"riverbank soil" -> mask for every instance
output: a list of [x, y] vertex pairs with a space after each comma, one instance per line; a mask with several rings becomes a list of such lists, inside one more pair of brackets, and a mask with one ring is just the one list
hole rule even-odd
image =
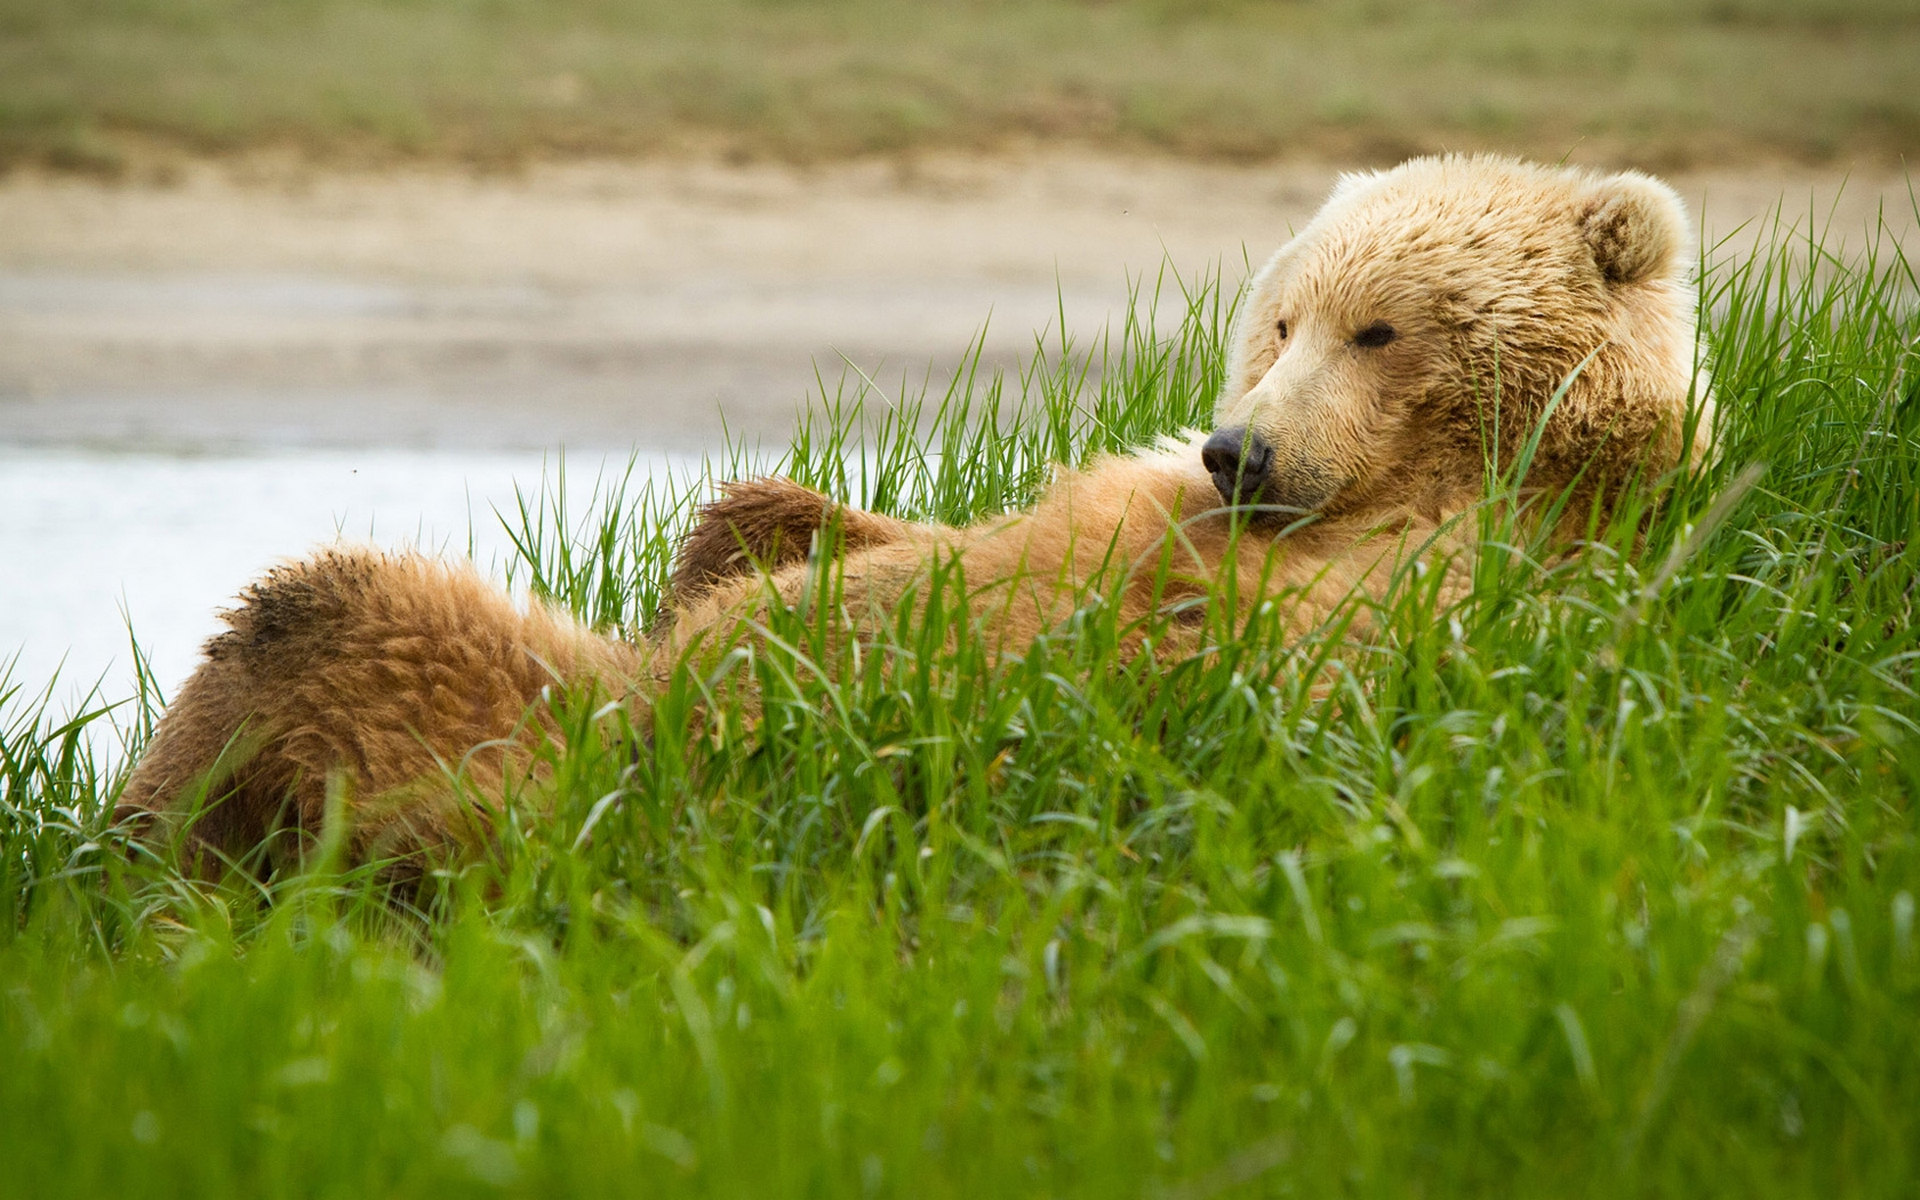
[[[859, 160], [807, 167], [698, 158], [557, 163], [493, 174], [445, 164], [348, 170], [270, 156], [196, 161], [162, 181], [109, 181], [66, 172], [17, 171], [0, 181], [0, 440], [18, 444], [197, 451], [377, 445], [423, 449], [506, 449], [563, 445], [700, 451], [733, 437], [780, 439], [808, 398], [869, 376], [887, 392], [945, 378], [977, 337], [988, 364], [1010, 366], [1062, 326], [1084, 347], [1135, 288], [1218, 270], [1237, 280], [1318, 206], [1338, 172], [1324, 163], [1241, 165], [1073, 151]], [[1713, 243], [1731, 247], [1777, 219], [1856, 245], [1877, 219], [1911, 233], [1915, 210], [1906, 179], [1892, 172], [1777, 165], [1672, 174]]]

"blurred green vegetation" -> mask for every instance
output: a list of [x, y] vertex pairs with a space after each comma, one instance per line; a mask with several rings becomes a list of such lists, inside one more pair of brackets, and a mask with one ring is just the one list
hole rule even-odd
[[1764, 158], [1891, 161], [1920, 147], [1920, 5], [1906, 0], [1608, 0], [1576, 5], [1539, 0], [1268, 2], [1257, 0], [716, 0], [692, 5], [661, 0], [0, 0], [0, 165], [28, 162], [113, 172], [154, 153], [291, 150], [325, 160], [437, 159], [506, 164], [532, 156], [697, 151], [802, 161], [939, 148], [989, 149], [1030, 138], [1229, 159], [1295, 154], [1371, 160], [1431, 149], [1497, 146], [1555, 159], [1577, 146], [1586, 160], [1627, 158], [1659, 167]]

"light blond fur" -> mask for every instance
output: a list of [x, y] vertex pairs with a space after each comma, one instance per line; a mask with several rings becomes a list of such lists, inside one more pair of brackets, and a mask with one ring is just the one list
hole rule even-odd
[[[1549, 415], [1526, 484], [1540, 491], [1582, 484], [1566, 518], [1575, 524], [1637, 469], [1666, 467], [1678, 459], [1698, 360], [1690, 233], [1684, 206], [1669, 187], [1645, 175], [1543, 167], [1499, 158], [1448, 156], [1342, 178], [1325, 207], [1258, 272], [1240, 309], [1216, 425], [1249, 427], [1274, 448], [1276, 477], [1329, 497], [1318, 508], [1326, 517], [1402, 508], [1434, 519], [1463, 510], [1484, 495], [1489, 446], [1505, 468], [1538, 425], [1557, 391], [1579, 371]], [[1693, 448], [1704, 454], [1713, 417], [1707, 392], [1699, 389]], [[1354, 335], [1379, 322], [1398, 334], [1390, 344], [1370, 350], [1354, 346]]]
[[[641, 646], [610, 640], [543, 606], [519, 607], [464, 568], [371, 551], [333, 550], [277, 570], [249, 591], [164, 719], [122, 797], [127, 815], [176, 817], [203, 796], [214, 799], [189, 835], [206, 858], [243, 853], [282, 825], [310, 834], [319, 826], [330, 773], [354, 796], [355, 853], [457, 848], [486, 830], [486, 815], [553, 727], [528, 709], [554, 685], [620, 698], [644, 718], [646, 698], [683, 655], [733, 641], [769, 603], [818, 603], [810, 554], [837, 555], [834, 622], [851, 638], [871, 635], [910, 597], [923, 598], [940, 563], [963, 573], [971, 612], [994, 651], [1017, 651], [1097, 594], [1114, 605], [1123, 628], [1145, 630], [1160, 613], [1163, 647], [1200, 625], [1206, 604], [1275, 602], [1294, 631], [1314, 627], [1354, 593], [1377, 596], [1414, 556], [1445, 573], [1444, 590], [1461, 591], [1476, 521], [1458, 519], [1485, 496], [1489, 472], [1507, 469], [1535, 426], [1545, 425], [1525, 486], [1537, 493], [1574, 493], [1559, 534], [1568, 538], [1607, 518], [1619, 486], [1637, 472], [1662, 472], [1681, 458], [1697, 363], [1685, 212], [1671, 191], [1647, 176], [1537, 167], [1494, 157], [1445, 157], [1343, 179], [1322, 211], [1252, 280], [1235, 331], [1217, 425], [1249, 427], [1275, 449], [1277, 485], [1317, 496], [1308, 520], [1247, 520], [1224, 509], [1193, 438], [1061, 473], [1032, 509], [963, 528], [917, 525], [843, 507], [785, 480], [732, 484], [686, 538], [662, 628]], [[1397, 336], [1377, 348], [1355, 343], [1357, 332], [1386, 322]], [[1693, 446], [1704, 453], [1709, 422], [1702, 391]], [[461, 765], [477, 809], [446, 782]]]

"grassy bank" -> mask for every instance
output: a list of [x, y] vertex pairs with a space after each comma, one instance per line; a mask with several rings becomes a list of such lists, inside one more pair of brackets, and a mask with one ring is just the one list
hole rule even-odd
[[[152, 858], [123, 859], [84, 724], [115, 719], [140, 738], [139, 708], [67, 721], [15, 691], [0, 720], [0, 1157], [8, 1190], [24, 1195], [108, 1194], [1211, 1195], [1900, 1196], [1920, 1170], [1920, 834], [1914, 577], [1920, 561], [1920, 324], [1911, 265], [1890, 251], [1843, 269], [1792, 239], [1712, 271], [1707, 301], [1724, 423], [1721, 461], [1673, 484], [1637, 549], [1625, 534], [1570, 563], [1489, 554], [1473, 598], [1444, 612], [1415, 584], [1387, 609], [1382, 639], [1335, 655], [1340, 630], [1288, 647], [1258, 618], [1199, 660], [1120, 662], [1098, 603], [1014, 662], [990, 670], [963, 629], [935, 617], [824, 673], [816, 630], [787, 617], [761, 654], [683, 677], [660, 702], [657, 749], [639, 756], [584, 734], [594, 715], [564, 710], [583, 734], [485, 862], [410, 911], [324, 864], [265, 888], [190, 886]], [[1218, 377], [1227, 304], [1203, 281], [1178, 330], [1127, 327], [1099, 348], [1052, 348], [1018, 379], [966, 378], [931, 399], [950, 452], [929, 457], [907, 419], [852, 445], [852, 401], [798, 432], [786, 469], [886, 509], [954, 519], [1020, 502], [1043, 466], [1202, 419]], [[679, 496], [630, 489], [599, 511], [568, 515], [529, 497], [520, 576], [608, 624], [646, 619]], [[756, 676], [765, 706], [699, 705], [731, 670]], [[1005, 436], [967, 442], [994, 404]]]
[[1602, 0], [1572, 7], [1552, 0], [1271, 4], [1262, 0], [973, 0], [963, 5], [856, 0], [482, 0], [0, 0], [0, 164], [32, 161], [111, 172], [171, 152], [287, 150], [334, 160], [419, 157], [501, 163], [533, 155], [703, 149], [805, 161], [865, 153], [996, 146], [1027, 137], [1216, 157], [1299, 155], [1392, 160], [1421, 149], [1495, 147], [1556, 159], [1578, 144], [1583, 156], [1665, 166], [1761, 159], [1894, 161], [1920, 144], [1920, 12], [1904, 0]]

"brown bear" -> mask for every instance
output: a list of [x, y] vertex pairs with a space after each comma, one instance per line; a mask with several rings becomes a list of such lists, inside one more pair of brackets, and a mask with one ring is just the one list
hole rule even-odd
[[[355, 856], [447, 847], [484, 834], [487, 812], [552, 724], [528, 713], [554, 685], [624, 698], [643, 719], [648, 695], [689, 650], [728, 642], [769, 602], [808, 603], [819, 551], [835, 556], [839, 626], [856, 638], [891, 620], [903, 597], [923, 595], [936, 563], [962, 572], [973, 616], [998, 649], [1020, 649], [1098, 592], [1127, 627], [1197, 628], [1209, 603], [1280, 603], [1292, 630], [1312, 628], [1352, 594], [1378, 595], [1413, 556], [1446, 571], [1445, 587], [1458, 593], [1489, 479], [1525, 460], [1525, 492], [1565, 498], [1556, 534], [1564, 543], [1606, 519], [1623, 482], [1706, 450], [1711, 408], [1696, 380], [1695, 305], [1685, 210], [1671, 189], [1644, 175], [1534, 166], [1504, 158], [1447, 156], [1344, 178], [1321, 212], [1256, 275], [1240, 307], [1214, 431], [1060, 474], [1030, 510], [961, 528], [920, 525], [842, 507], [810, 490], [777, 479], [731, 485], [684, 540], [662, 629], [638, 646], [606, 638], [541, 605], [522, 611], [465, 567], [367, 550], [333, 550], [274, 571], [247, 593], [158, 727], [122, 796], [121, 813], [143, 819], [194, 813], [190, 843], [204, 864], [246, 853], [279, 826], [307, 836], [319, 829], [330, 785], [350, 801]], [[461, 767], [476, 808], [448, 783]]]
[[[1155, 608], [1177, 607], [1192, 617], [1198, 598], [1219, 593], [1229, 574], [1243, 603], [1286, 596], [1292, 626], [1306, 630], [1357, 589], [1378, 592], [1409, 552], [1446, 564], [1465, 587], [1464, 547], [1478, 530], [1462, 516], [1487, 496], [1490, 471], [1506, 471], [1532, 442], [1525, 490], [1562, 499], [1559, 538], [1569, 542], [1606, 515], [1622, 482], [1637, 472], [1670, 468], [1690, 434], [1695, 453], [1705, 454], [1712, 424], [1708, 392], [1696, 382], [1695, 299], [1684, 205], [1652, 177], [1534, 166], [1503, 158], [1447, 156], [1344, 178], [1322, 210], [1253, 279], [1239, 314], [1213, 433], [1061, 473], [1032, 510], [961, 529], [919, 526], [835, 507], [826, 498], [779, 480], [733, 485], [688, 537], [675, 578], [675, 624], [667, 640], [678, 648], [730, 622], [768, 588], [750, 567], [769, 569], [774, 592], [791, 604], [811, 583], [803, 560], [810, 532], [828, 517], [844, 532], [844, 605], [858, 625], [864, 605], [885, 612], [942, 557], [955, 556], [1001, 644], [1022, 647], [1081, 603], [1091, 587], [1108, 594], [1133, 628]], [[1234, 511], [1255, 516], [1254, 536], [1235, 532]]]

